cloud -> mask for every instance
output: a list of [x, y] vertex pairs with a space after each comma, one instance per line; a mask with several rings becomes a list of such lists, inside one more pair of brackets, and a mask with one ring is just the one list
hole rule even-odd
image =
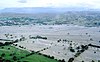
[[9, 0], [11, 1], [7, 0], [1, 0], [0, 3], [0, 8], [3, 7], [84, 7], [95, 8], [99, 8], [100, 10], [100, 0]]
[[27, 0], [20, 0], [17, 2], [22, 3], [27, 3]]

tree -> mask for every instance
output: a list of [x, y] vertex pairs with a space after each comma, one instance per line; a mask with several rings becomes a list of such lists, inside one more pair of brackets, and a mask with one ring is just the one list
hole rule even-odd
[[100, 60], [97, 61], [100, 62]]
[[7, 49], [10, 50], [10, 48]]
[[5, 53], [3, 53], [2, 52], [1, 57], [4, 57], [5, 55]]
[[51, 56], [51, 59], [54, 59], [54, 56]]
[[4, 49], [4, 47], [0, 47], [3, 49]]
[[93, 59], [91, 62], [95, 62]]
[[4, 45], [2, 44], [4, 43], [0, 42], [0, 46]]
[[72, 52], [74, 52], [76, 51], [72, 48], [70, 48], [71, 53]]
[[88, 34], [87, 32], [86, 35]]
[[15, 56], [14, 55], [12, 59], [15, 61], [17, 60], [17, 57]]
[[84, 62], [83, 59], [82, 62]]
[[63, 60], [62, 58], [61, 62], [65, 62], [64, 58]]
[[3, 57], [0, 57], [0, 62], [3, 62]]
[[93, 41], [92, 37], [91, 39], [90, 37], [90, 41]]
[[5, 60], [5, 62], [12, 62], [9, 60]]
[[71, 58], [67, 61], [69, 62], [73, 62], [74, 60], [74, 58]]

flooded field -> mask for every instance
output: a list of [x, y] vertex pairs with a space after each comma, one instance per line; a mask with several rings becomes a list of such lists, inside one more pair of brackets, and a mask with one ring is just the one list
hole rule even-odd
[[[22, 46], [26, 49], [24, 50], [31, 51], [40, 51], [40, 53], [48, 55], [53, 56], [57, 59], [63, 59], [67, 62], [68, 62], [69, 59], [73, 57], [74, 58], [74, 62], [83, 62], [81, 61], [87, 62], [91, 62], [92, 60], [98, 62], [96, 61], [100, 60], [100, 48], [93, 47], [89, 46], [88, 49], [81, 53], [79, 56], [75, 57], [75, 55], [79, 49], [77, 49], [78, 46], [81, 47], [81, 45], [86, 45], [91, 44], [95, 45], [100, 46], [100, 27], [88, 27], [73, 25], [25, 25], [23, 26], [1, 26], [0, 29], [0, 39], [7, 39], [12, 40], [19, 39], [21, 37], [25, 37], [25, 39], [23, 41], [15, 43], [13, 44], [17, 44], [16, 48], [20, 48], [17, 46]], [[48, 39], [34, 38], [35, 37], [37, 36], [45, 37]], [[70, 51], [70, 48], [72, 48], [76, 51]], [[4, 42], [4, 40], [0, 40], [0, 42]], [[34, 37], [32, 38], [31, 38], [29, 37]]]

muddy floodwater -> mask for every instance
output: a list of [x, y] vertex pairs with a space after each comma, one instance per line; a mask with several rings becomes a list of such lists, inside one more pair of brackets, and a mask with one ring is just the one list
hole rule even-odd
[[[73, 25], [26, 25], [22, 26], [1, 26], [0, 29], [0, 39], [16, 39], [22, 37], [20, 36], [24, 36], [26, 38], [25, 41], [16, 43], [14, 43], [20, 45], [26, 48], [26, 50], [30, 51], [31, 50], [38, 51], [44, 48], [48, 47], [49, 48], [45, 50], [40, 52], [41, 53], [53, 56], [58, 59], [65, 59], [66, 62], [72, 57], [76, 54], [76, 49], [75, 52], [70, 52], [70, 50], [68, 49], [70, 45], [70, 42], [63, 42], [64, 38], [65, 39], [69, 41], [71, 41], [72, 45], [71, 46], [75, 49], [77, 46], [82, 45], [87, 45], [91, 43], [91, 44], [100, 46], [100, 27], [88, 27]], [[89, 49], [85, 51], [73, 60], [75, 61], [73, 62], [81, 62], [82, 60], [86, 62], [91, 62], [92, 60], [96, 61], [100, 60], [100, 48], [90, 47], [89, 48]], [[29, 36], [33, 36], [33, 37], [37, 36], [37, 35], [45, 37], [47, 37], [46, 41], [45, 39], [29, 39]], [[7, 34], [11, 35], [10, 37], [6, 37], [5, 34]], [[61, 42], [57, 42], [60, 38], [61, 40]], [[0, 41], [0, 42], [4, 42], [2, 41]], [[95, 52], [97, 53], [94, 53]]]

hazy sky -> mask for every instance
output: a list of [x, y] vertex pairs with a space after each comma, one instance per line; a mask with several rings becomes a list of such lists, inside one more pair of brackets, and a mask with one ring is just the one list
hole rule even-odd
[[80, 7], [80, 6], [94, 8], [100, 8], [100, 0], [1, 0], [0, 3], [0, 8], [13, 7]]

